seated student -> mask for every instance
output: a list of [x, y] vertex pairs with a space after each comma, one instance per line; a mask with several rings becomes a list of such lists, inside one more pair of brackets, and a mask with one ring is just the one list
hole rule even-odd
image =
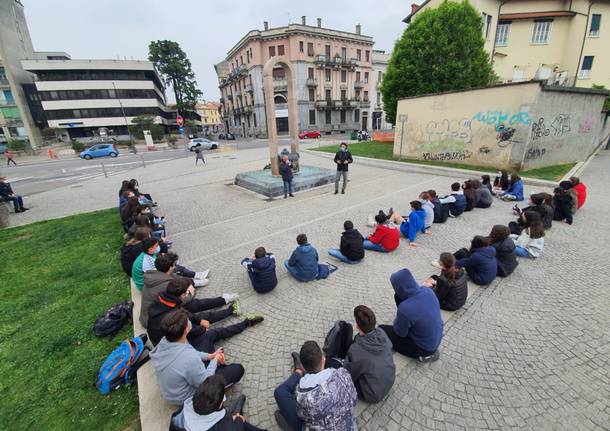
[[503, 225], [494, 225], [489, 235], [489, 239], [492, 247], [496, 250], [497, 276], [502, 277], [506, 277], [513, 273], [518, 265], [518, 261], [516, 257], [515, 245], [510, 236], [510, 231], [508, 227]]
[[544, 204], [544, 197], [541, 193], [530, 194], [530, 205], [522, 209], [520, 209], [516, 204], [513, 208], [513, 212], [519, 216], [518, 220], [509, 223], [509, 228], [512, 234], [520, 235], [520, 234], [524, 224], [523, 213], [529, 211], [538, 213], [542, 220], [546, 220], [548, 224], [544, 226], [546, 230], [551, 228], [552, 220], [551, 209]]
[[462, 186], [463, 192], [466, 199], [467, 204], [464, 210], [464, 212], [472, 211], [474, 209], [476, 202], [476, 194], [471, 180], [466, 180]]
[[570, 177], [570, 181], [573, 185], [573, 188], [576, 193], [577, 199], [577, 208], [579, 209], [585, 204], [587, 195], [587, 188], [585, 184], [581, 182], [578, 177]]
[[439, 199], [440, 203], [444, 205], [447, 204], [449, 207], [449, 215], [452, 217], [457, 217], [461, 215], [465, 210], [467, 205], [467, 201], [465, 196], [460, 188], [461, 187], [459, 183], [455, 182], [451, 186], [452, 193], [449, 195]]
[[[169, 301], [183, 307], [192, 313], [197, 313], [198, 318], [210, 321], [219, 321], [218, 317], [224, 318], [223, 314], [232, 315], [240, 315], [240, 309], [237, 294], [224, 294], [219, 297], [199, 299], [195, 297], [195, 290], [190, 279], [185, 278], [175, 274], [175, 269], [178, 256], [174, 253], [168, 253], [159, 256], [155, 261], [155, 270], [147, 271], [144, 275], [144, 285], [142, 291], [140, 315], [139, 320], [143, 327], [147, 329], [148, 321], [148, 312], [152, 304], [156, 302], [160, 295], [166, 292], [170, 283], [174, 282], [185, 285], [186, 291], [185, 296], [178, 298], [180, 301], [173, 298]], [[227, 310], [219, 316], [214, 317], [214, 315], [205, 311], [216, 308], [221, 307], [226, 305], [231, 305], [232, 314]], [[162, 305], [168, 305], [167, 302]]]
[[538, 194], [542, 200], [542, 205], [544, 209], [544, 213], [542, 217], [543, 219], [543, 223], [545, 230], [551, 229], [554, 215], [553, 196], [545, 192], [542, 192]]
[[308, 282], [317, 279], [319, 274], [318, 259], [318, 254], [316, 249], [308, 243], [307, 235], [303, 234], [299, 234], [296, 239], [298, 246], [293, 252], [289, 260], [285, 260], [284, 264], [289, 273], [297, 280], [303, 282]]
[[573, 183], [570, 181], [561, 181], [558, 186], [565, 190], [567, 194], [571, 197], [571, 205], [570, 210], [572, 215], [573, 215], [577, 212], [578, 208], [578, 196], [576, 191], [573, 186]]
[[446, 204], [441, 204], [441, 203], [437, 195], [435, 190], [432, 189], [427, 191], [430, 197], [430, 201], [433, 205], [434, 215], [434, 223], [442, 223], [446, 222], [449, 217], [449, 206]]
[[146, 239], [150, 237], [150, 232], [148, 228], [139, 228], [135, 230], [133, 237], [122, 246], [121, 251], [121, 264], [126, 274], [131, 278], [133, 263], [142, 252], [142, 242]]
[[385, 332], [392, 343], [393, 350], [406, 356], [417, 359], [421, 362], [429, 362], [436, 361], [439, 357], [438, 349], [443, 335], [443, 322], [441, 317], [439, 301], [432, 290], [417, 283], [408, 269], [403, 269], [392, 274], [390, 280], [395, 293], [394, 297], [397, 305], [397, 314], [393, 325], [380, 325], [381, 329]]
[[365, 249], [380, 252], [390, 252], [398, 248], [400, 241], [400, 234], [398, 228], [394, 224], [390, 222], [389, 217], [382, 212], [384, 211], [380, 211], [375, 217], [376, 227], [374, 233], [370, 235], [364, 240], [363, 245]]
[[141, 198], [144, 198], [155, 206], [158, 205], [154, 201], [150, 194], [144, 193], [142, 193], [139, 189], [139, 184], [137, 180], [135, 179], [130, 179], [128, 189], [133, 191], [136, 195], [137, 196]]
[[491, 186], [489, 183], [489, 176], [486, 176], [488, 182], [489, 188], [484, 185], [477, 179], [471, 181], [474, 191], [474, 200], [476, 208], [488, 208], [492, 205], [493, 201], [493, 197], [490, 190]]
[[173, 415], [170, 431], [264, 431], [248, 423], [241, 410], [245, 401], [245, 396], [238, 397], [237, 406], [231, 406], [225, 407], [226, 395], [226, 381], [222, 375], [212, 375], [199, 385], [192, 397], [186, 400], [180, 413]]
[[506, 191], [510, 187], [510, 182], [508, 174], [506, 170], [500, 170], [498, 174], [494, 179], [492, 193], [496, 195], [500, 194]]
[[299, 431], [307, 429], [314, 430], [357, 431], [357, 426], [354, 410], [357, 403], [357, 392], [349, 372], [344, 368], [325, 368], [325, 357], [319, 345], [314, 341], [306, 341], [301, 348], [299, 354], [293, 353], [294, 366], [292, 375], [274, 391], [274, 396], [279, 410], [275, 413], [276, 420], [281, 429]]
[[431, 227], [434, 222], [435, 214], [434, 205], [431, 201], [431, 198], [428, 192], [424, 191], [419, 196], [420, 202], [425, 213], [424, 228], [424, 232], [429, 235]]
[[420, 201], [410, 201], [411, 211], [408, 217], [404, 218], [398, 214], [398, 212], [391, 209], [390, 212], [390, 221], [394, 224], [399, 225], [400, 231], [404, 237], [409, 239], [409, 245], [414, 248], [418, 245], [415, 241], [418, 232], [424, 232], [425, 228], [425, 214]]
[[22, 196], [15, 193], [14, 192], [11, 185], [7, 180], [7, 176], [0, 176], [0, 201], [5, 202], [12, 202], [14, 209], [15, 213], [20, 213], [29, 210], [29, 208], [24, 207], [23, 199]]
[[133, 192], [129, 190], [126, 190], [120, 195], [119, 200], [119, 214], [122, 215], [123, 210], [125, 206], [129, 199], [135, 196]]
[[441, 275], [433, 275], [423, 283], [424, 286], [432, 288], [440, 304], [441, 309], [449, 311], [455, 311], [462, 307], [466, 302], [468, 295], [468, 289], [466, 273], [462, 267], [458, 269], [455, 265], [456, 261], [455, 257], [450, 253], [442, 253], [439, 258], [439, 262], [441, 271]]
[[257, 293], [266, 293], [271, 291], [277, 286], [278, 282], [276, 274], [276, 269], [275, 256], [271, 253], [267, 253], [264, 247], [257, 247], [252, 258], [245, 258], [241, 261], [241, 265], [245, 267], [254, 289]]
[[563, 221], [570, 225], [573, 223], [573, 218], [571, 210], [572, 204], [572, 198], [568, 192], [568, 191], [561, 187], [556, 187], [554, 190], [553, 203], [554, 201], [554, 214], [553, 219], [559, 221]]
[[342, 234], [340, 242], [340, 249], [332, 248], [328, 250], [328, 254], [344, 262], [353, 264], [358, 263], [363, 259], [365, 255], [363, 243], [364, 239], [358, 230], [354, 228], [352, 221], [346, 220], [344, 223], [344, 231]]
[[541, 255], [544, 245], [544, 227], [539, 213], [527, 211], [523, 213], [524, 225], [520, 235], [512, 234], [510, 236], [513, 240], [516, 247], [515, 251], [518, 256], [523, 257], [536, 258]]
[[517, 173], [512, 173], [510, 179], [510, 183], [509, 187], [505, 191], [497, 193], [498, 197], [503, 200], [508, 201], [524, 201], [524, 185], [522, 180]]
[[492, 196], [493, 194], [493, 187], [489, 175], [482, 175], [481, 178], [481, 186], [487, 188]]
[[459, 268], [464, 268], [472, 281], [479, 285], [488, 285], [495, 279], [497, 272], [496, 249], [490, 246], [488, 238], [481, 236], [476, 236], [472, 239], [470, 250], [464, 248], [457, 251], [454, 255], [457, 260], [455, 265]]

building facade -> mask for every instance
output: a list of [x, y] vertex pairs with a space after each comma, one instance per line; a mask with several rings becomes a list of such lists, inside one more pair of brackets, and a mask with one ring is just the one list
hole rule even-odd
[[222, 118], [220, 112], [220, 103], [214, 102], [206, 102], [204, 103], [197, 103], [196, 108], [197, 113], [201, 118], [201, 125], [205, 131], [213, 132], [217, 132], [220, 125], [222, 125]]
[[[285, 27], [269, 28], [267, 21], [263, 30], [251, 30], [229, 51], [226, 58], [215, 66], [219, 81], [224, 128], [238, 136], [251, 137], [264, 137], [267, 133], [263, 84], [263, 66], [273, 56], [284, 56], [290, 60], [295, 70], [296, 79], [299, 131], [319, 130], [324, 134], [338, 133], [362, 129], [370, 129], [372, 121], [371, 108], [376, 89], [373, 61], [373, 38], [361, 34], [361, 26], [357, 25], [354, 33], [323, 28], [319, 17], [316, 26], [308, 25], [304, 16], [300, 24], [291, 24]], [[288, 132], [287, 82], [284, 69], [280, 67], [273, 70], [274, 86], [274, 100], [277, 130], [280, 134]]]
[[391, 56], [392, 55], [381, 50], [372, 50], [372, 81], [373, 97], [370, 110], [371, 126], [371, 130], [384, 130], [391, 129], [392, 125], [386, 122], [386, 117], [383, 105], [381, 90], [381, 86], [382, 80], [387, 68]]
[[[517, 82], [535, 79], [546, 80], [553, 85], [591, 87], [595, 84], [610, 87], [610, 57], [607, 50], [610, 45], [610, 0], [470, 0], [471, 4], [482, 14], [482, 30], [485, 41], [485, 48], [490, 54], [495, 72], [503, 82]], [[408, 23], [423, 9], [437, 7], [443, 0], [426, 0], [408, 16], [403, 20]]]

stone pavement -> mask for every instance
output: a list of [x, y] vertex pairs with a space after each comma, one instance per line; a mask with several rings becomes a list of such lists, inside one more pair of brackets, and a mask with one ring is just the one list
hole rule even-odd
[[[498, 201], [489, 209], [477, 210], [433, 228], [433, 235], [419, 237], [420, 248], [409, 248], [404, 241], [396, 252], [386, 255], [369, 252], [363, 264], [355, 265], [338, 264], [339, 270], [328, 279], [301, 285], [288, 277], [282, 264], [294, 247], [296, 234], [305, 232], [323, 260], [331, 261], [325, 250], [338, 244], [343, 221], [350, 218], [364, 235], [372, 230], [365, 225], [367, 215], [391, 206], [403, 212], [422, 189], [434, 188], [441, 193], [448, 190], [451, 178], [353, 164], [347, 195], [332, 195], [332, 185], [297, 195], [294, 199], [267, 200], [231, 185], [235, 172], [257, 168], [266, 162], [267, 150], [259, 149], [219, 155], [203, 167], [192, 166], [193, 160], [174, 160], [154, 169], [136, 169], [128, 175], [140, 179], [141, 189], [152, 193], [168, 220], [169, 234], [182, 263], [197, 269], [211, 267], [210, 284], [199, 293], [205, 297], [230, 292], [240, 293], [243, 310], [264, 312], [266, 321], [223, 343], [229, 361], [242, 362], [247, 372], [237, 390], [247, 395], [246, 415], [253, 424], [275, 430], [273, 390], [290, 373], [290, 352], [298, 349], [304, 340], [313, 339], [321, 343], [335, 319], [352, 320], [353, 306], [366, 303], [376, 312], [379, 323], [390, 323], [396, 314], [389, 274], [403, 267], [409, 267], [419, 281], [438, 271], [428, 263], [442, 251], [453, 251], [468, 244], [474, 234], [488, 234], [493, 224], [511, 221], [511, 204]], [[398, 368], [396, 383], [386, 400], [376, 405], [359, 404], [358, 419], [360, 430], [542, 429], [585, 430], [606, 429], [610, 421], [609, 336], [610, 303], [604, 281], [609, 274], [605, 244], [610, 241], [607, 217], [610, 205], [604, 193], [610, 180], [610, 153], [604, 150], [592, 161], [582, 179], [590, 186], [587, 204], [577, 215], [573, 227], [558, 223], [548, 233], [543, 256], [535, 261], [522, 259], [513, 276], [474, 291], [462, 311], [445, 315], [446, 324], [439, 362], [423, 364], [395, 355]], [[65, 188], [37, 195], [31, 204], [53, 217], [116, 205], [120, 177], [91, 180], [76, 190]], [[239, 261], [261, 244], [278, 257], [279, 286], [268, 295], [255, 294]], [[328, 167], [328, 159], [308, 154], [304, 163]], [[35, 220], [36, 210], [24, 214]], [[528, 186], [527, 192], [543, 190]]]

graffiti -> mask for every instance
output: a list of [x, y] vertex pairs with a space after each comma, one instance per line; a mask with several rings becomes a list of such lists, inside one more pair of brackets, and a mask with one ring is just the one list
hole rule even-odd
[[430, 142], [444, 141], [445, 140], [458, 141], [464, 143], [470, 143], [471, 139], [471, 121], [467, 119], [453, 120], [444, 119], [440, 121], [430, 121], [426, 127], [426, 133]]
[[423, 160], [434, 161], [448, 161], [457, 160], [461, 161], [472, 157], [472, 152], [466, 150], [461, 151], [445, 152], [434, 153], [426, 152], [422, 154]]
[[550, 126], [553, 128], [553, 136], [563, 136], [571, 131], [570, 122], [570, 116], [566, 114], [560, 114], [556, 116]]
[[593, 124], [592, 125], [592, 120], [587, 118], [582, 120], [579, 125], [578, 132], [578, 133], [582, 134], [586, 134], [590, 132], [592, 128]]
[[512, 126], [518, 124], [530, 126], [531, 122], [528, 112], [520, 111], [512, 115], [506, 112], [490, 110], [486, 112], [479, 112], [474, 116], [474, 120], [486, 124], [496, 126], [496, 131], [500, 132], [500, 128], [505, 122]]
[[538, 121], [533, 123], [532, 126], [532, 132], [531, 137], [532, 135], [532, 140], [536, 140], [541, 138], [544, 137], [549, 136], [551, 130], [547, 128], [545, 124], [545, 120], [542, 116]]
[[526, 153], [525, 158], [529, 160], [532, 159], [539, 159], [543, 157], [546, 152], [546, 149], [542, 148], [543, 149], [537, 148], [530, 148]]
[[486, 146], [483, 146], [479, 148], [479, 153], [485, 154], [489, 154], [491, 151], [491, 149], [490, 148]]

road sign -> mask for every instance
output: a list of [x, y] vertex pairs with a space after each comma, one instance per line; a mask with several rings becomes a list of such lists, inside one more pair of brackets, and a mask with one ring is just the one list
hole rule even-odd
[[180, 134], [184, 134], [184, 127], [179, 127], [179, 129], [178, 129]]
[[180, 128], [181, 127], [184, 125], [184, 120], [182, 116], [180, 115], [178, 115], [176, 119], [177, 124]]

